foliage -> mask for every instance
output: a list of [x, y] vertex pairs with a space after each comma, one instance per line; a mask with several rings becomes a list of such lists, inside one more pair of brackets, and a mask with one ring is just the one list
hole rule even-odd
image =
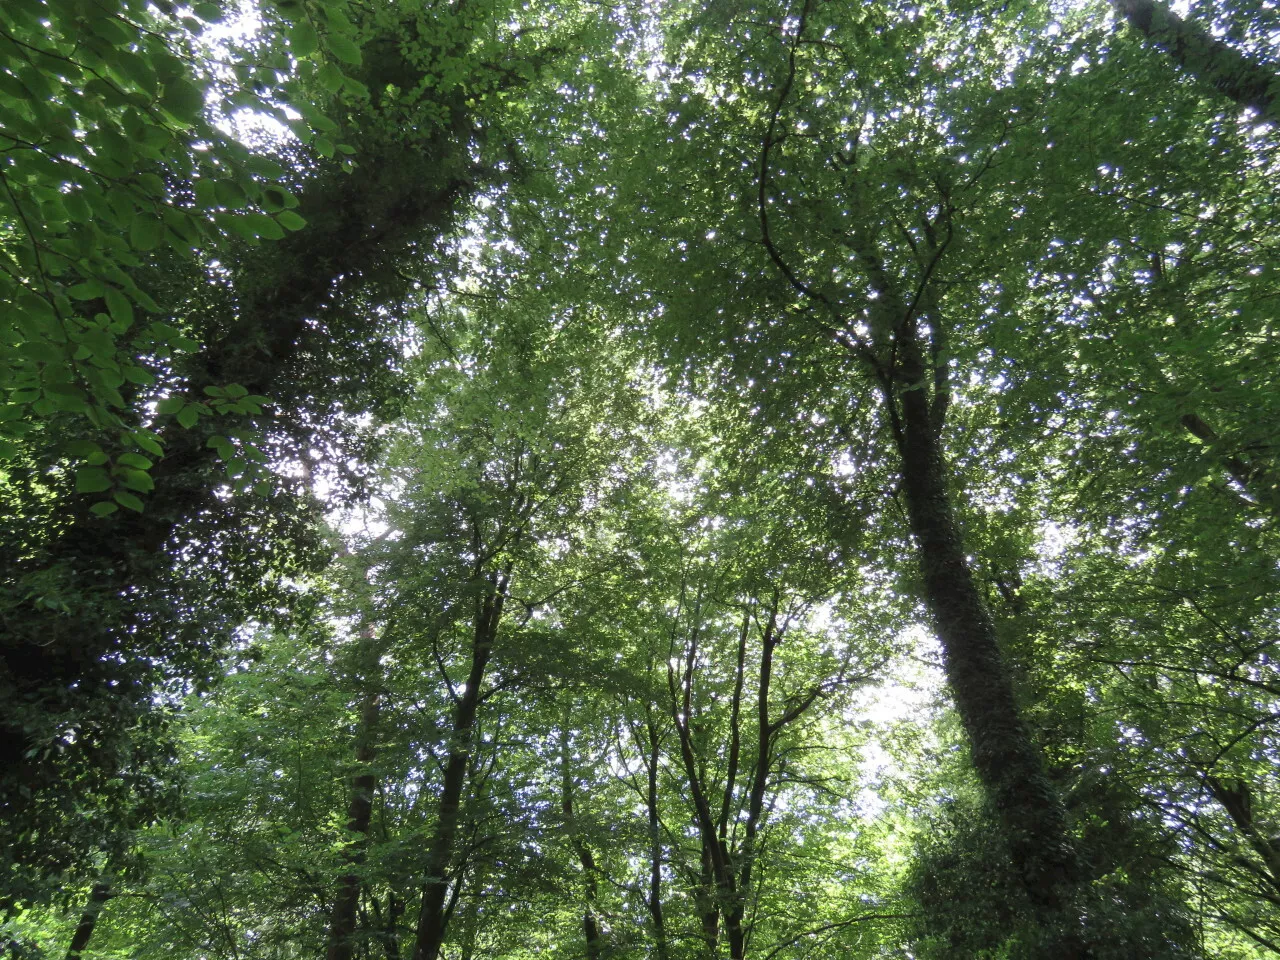
[[647, 4], [281, 0], [266, 4], [13, 0], [0, 14], [0, 356], [0, 950], [16, 955], [427, 960], [507, 957], [802, 960], [812, 956], [959, 958], [1265, 957], [1280, 954], [1276, 643], [1280, 466], [1276, 459], [1274, 12], [1260, 4], [979, 4], [758, 0]]

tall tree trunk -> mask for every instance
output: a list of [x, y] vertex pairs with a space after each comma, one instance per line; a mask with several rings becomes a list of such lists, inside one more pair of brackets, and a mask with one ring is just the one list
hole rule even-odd
[[658, 768], [660, 757], [660, 738], [658, 729], [650, 706], [646, 704], [646, 730], [648, 742], [647, 783], [646, 801], [650, 847], [650, 864], [649, 887], [647, 904], [653, 927], [655, 950], [658, 960], [667, 960], [668, 953], [666, 932], [662, 901], [662, 852], [658, 789]]
[[106, 883], [99, 881], [93, 885], [89, 897], [78, 924], [66, 955], [66, 960], [79, 960], [91, 940], [99, 916], [104, 906], [114, 895]]
[[746, 820], [737, 822], [743, 827], [742, 840], [735, 846], [731, 841], [728, 825], [737, 800], [736, 789], [742, 742], [743, 702], [747, 657], [747, 644], [753, 608], [747, 609], [739, 635], [730, 710], [729, 755], [717, 821], [711, 818], [706, 771], [697, 765], [689, 728], [692, 706], [691, 688], [697, 651], [696, 634], [691, 638], [686, 658], [681, 701], [677, 703], [674, 673], [669, 673], [673, 717], [679, 737], [688, 788], [694, 802], [697, 826], [702, 840], [702, 866], [699, 910], [712, 957], [715, 953], [718, 929], [722, 927], [731, 960], [744, 960], [747, 946], [746, 912], [753, 879], [753, 863], [757, 835], [763, 819], [764, 803], [773, 757], [774, 736], [780, 728], [800, 717], [816, 697], [772, 720], [769, 706], [774, 654], [781, 637], [778, 621], [780, 597], [775, 591], [764, 631], [755, 694], [757, 736], [749, 784]]
[[1193, 77], [1212, 86], [1242, 107], [1252, 108], [1269, 120], [1280, 120], [1274, 89], [1280, 89], [1280, 78], [1271, 70], [1253, 61], [1229, 45], [1217, 39], [1202, 28], [1183, 19], [1158, 0], [1111, 0], [1112, 6], [1128, 23]]
[[695, 893], [695, 905], [702, 931], [704, 956], [709, 960], [715, 960], [718, 952], [720, 921], [720, 910], [717, 895], [717, 884], [712, 851], [705, 836], [701, 840], [699, 885]]
[[583, 875], [586, 898], [582, 918], [587, 960], [599, 960], [603, 949], [603, 942], [595, 913], [595, 906], [598, 894], [594, 856], [590, 848], [577, 832], [573, 801], [573, 784], [569, 759], [569, 746], [567, 725], [562, 724], [560, 732], [561, 774], [561, 812]]
[[721, 908], [734, 901], [734, 878], [727, 845], [720, 837], [705, 786], [707, 781], [705, 769], [695, 751], [692, 738], [693, 712], [692, 690], [697, 657], [700, 627], [695, 625], [688, 642], [682, 676], [678, 681], [674, 663], [668, 665], [668, 681], [671, 715], [678, 737], [686, 782], [694, 808], [696, 824], [701, 841], [701, 867], [698, 888], [695, 894], [696, 908], [700, 918], [708, 957], [715, 957], [718, 942]]
[[737, 943], [735, 958], [744, 958], [746, 951], [746, 932], [745, 923], [747, 904], [752, 892], [757, 838], [764, 816], [764, 803], [774, 759], [773, 747], [775, 734], [779, 728], [801, 716], [803, 709], [789, 716], [786, 712], [777, 720], [771, 719], [770, 696], [774, 654], [781, 637], [778, 627], [779, 597], [775, 592], [763, 635], [756, 693], [757, 732], [756, 751], [748, 793], [747, 816], [744, 826], [742, 843], [736, 858], [736, 898], [725, 919], [731, 948]]
[[1039, 751], [1021, 719], [1012, 680], [999, 647], [994, 624], [970, 569], [948, 487], [948, 471], [927, 391], [921, 388], [926, 369], [913, 334], [898, 339], [901, 381], [889, 391], [888, 401], [901, 413], [895, 438], [902, 463], [903, 490], [926, 600], [943, 650], [945, 672], [970, 744], [975, 768], [1006, 830], [1014, 860], [1031, 901], [1042, 908], [1065, 908], [1080, 872], [1062, 804], [1045, 771]]
[[[1031, 903], [1064, 921], [1081, 873], [1062, 801], [1047, 775], [1040, 752], [1022, 720], [1011, 677], [1002, 654], [993, 621], [969, 565], [948, 484], [949, 472], [940, 438], [950, 400], [946, 361], [935, 358], [933, 365], [926, 363], [915, 305], [923, 306], [937, 338], [945, 323], [930, 288], [932, 274], [950, 241], [931, 241], [932, 256], [915, 297], [906, 297], [872, 244], [859, 248], [858, 257], [879, 294], [872, 323], [873, 352], [872, 364], [889, 413], [894, 441], [901, 461], [902, 487], [926, 604], [942, 649], [945, 675], [968, 739], [975, 769], [1008, 839], [1011, 856]], [[932, 229], [951, 234], [950, 208], [946, 203]], [[1063, 957], [1088, 955], [1069, 937], [1061, 943]]]
[[374, 737], [380, 713], [381, 697], [377, 689], [370, 689], [364, 697], [356, 735], [355, 757], [359, 768], [352, 781], [347, 823], [348, 834], [353, 836], [345, 854], [346, 862], [351, 869], [339, 879], [339, 887], [331, 917], [326, 960], [351, 960], [360, 892], [360, 876], [355, 870], [362, 861], [370, 825], [375, 787], [375, 776], [371, 766], [375, 757]]
[[1243, 457], [1225, 450], [1222, 439], [1214, 428], [1197, 413], [1189, 413], [1182, 416], [1180, 420], [1185, 429], [1209, 448], [1217, 457], [1228, 475], [1250, 499], [1269, 511], [1275, 518], [1280, 519], [1280, 482], [1264, 464], [1255, 460], [1246, 461]]
[[416, 931], [412, 960], [437, 960], [446, 932], [450, 910], [451, 866], [455, 851], [464, 789], [466, 785], [474, 726], [481, 695], [481, 689], [504, 605], [506, 588], [505, 576], [495, 575], [486, 596], [479, 602], [474, 624], [470, 669], [465, 687], [456, 700], [449, 749], [438, 806], [436, 825], [428, 845], [422, 901]]
[[1253, 791], [1245, 781], [1226, 781], [1210, 775], [1204, 775], [1204, 781], [1211, 794], [1225, 810], [1236, 829], [1261, 860], [1262, 867], [1253, 871], [1261, 881], [1271, 887], [1276, 895], [1280, 897], [1280, 845], [1274, 837], [1269, 837], [1260, 829], [1253, 816]]

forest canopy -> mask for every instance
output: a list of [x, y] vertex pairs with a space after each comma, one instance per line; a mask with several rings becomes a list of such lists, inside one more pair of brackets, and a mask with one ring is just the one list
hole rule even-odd
[[0, 811], [0, 957], [111, 960], [525, 960], [984, 960], [1280, 957], [1280, 140], [1280, 12], [1270, 0], [951, 3], [831, 0], [199, 0], [6, 0], [0, 12]]

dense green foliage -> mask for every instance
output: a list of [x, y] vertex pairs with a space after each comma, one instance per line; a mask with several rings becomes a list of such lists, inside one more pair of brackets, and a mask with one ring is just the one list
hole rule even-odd
[[771, 0], [651, 4], [421, 0], [12, 0], [0, 16], [0, 858], [0, 954], [28, 957], [465, 960], [480, 956], [674, 960], [1259, 958], [1280, 955], [1280, 497], [1276, 11], [1267, 3], [971, 4]]

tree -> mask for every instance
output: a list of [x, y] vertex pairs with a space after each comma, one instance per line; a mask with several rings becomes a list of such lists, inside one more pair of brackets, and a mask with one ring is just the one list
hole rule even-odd
[[1276, 923], [1276, 463], [1274, 150], [1269, 13], [1238, 2], [1211, 12], [1122, 3], [1074, 8], [756, 0], [663, 6], [289, 2], [241, 11], [23, 1], [0, 19], [0, 287], [15, 300], [0, 433], [5, 653], [1, 675], [4, 944], [25, 955], [189, 954], [251, 960], [324, 952], [333, 960], [507, 957], [797, 960], [833, 950], [852, 957], [1262, 957], [1280, 952]]
[[[176, 271], [163, 316], [143, 338], [99, 357], [111, 403], [82, 398], [66, 409], [31, 393], [22, 378], [62, 369], [51, 359], [19, 355], [14, 395], [36, 418], [9, 417], [22, 434], [5, 475], [6, 530], [3, 806], [14, 868], [48, 874], [79, 862], [109, 838], [84, 829], [67, 833], [55, 855], [49, 842], [75, 804], [105, 802], [104, 824], [126, 821], [110, 787], [165, 751], [154, 737], [130, 733], [153, 723], [152, 698], [159, 685], [198, 682], [235, 626], [290, 606], [288, 579], [325, 562], [312, 528], [316, 507], [310, 493], [313, 449], [331, 461], [335, 492], [358, 489], [363, 468], [347, 469], [371, 443], [360, 417], [388, 415], [402, 392], [396, 374], [404, 328], [383, 322], [387, 308], [413, 301], [448, 265], [447, 242], [459, 205], [483, 184], [499, 183], [513, 173], [498, 128], [503, 90], [533, 77], [557, 49], [538, 23], [518, 35], [457, 13], [428, 22], [389, 7], [348, 18], [341, 4], [308, 7], [286, 36], [298, 68], [292, 75], [276, 36], [240, 56], [264, 57], [263, 69], [244, 63], [234, 82], [262, 91], [228, 91], [225, 111], [270, 101], [275, 62], [287, 77], [283, 93], [302, 104], [305, 122], [290, 123], [297, 134], [256, 155], [215, 129], [202, 108], [212, 77], [185, 78], [183, 64], [158, 46], [124, 11], [96, 25], [129, 50], [111, 53], [96, 39], [90, 46], [115, 69], [151, 76], [147, 55], [166, 64], [174, 79], [133, 99], [177, 98], [187, 144], [168, 147], [186, 164], [165, 170], [166, 154], [151, 158], [165, 175], [146, 173], [161, 196], [144, 201], [170, 217], [134, 212], [135, 188], [91, 169], [89, 186], [79, 185], [73, 155], [49, 165], [38, 146], [22, 146], [16, 156], [32, 163], [33, 190], [73, 196], [88, 190], [114, 212], [109, 222], [136, 220], [143, 251], [93, 248], [116, 286]], [[111, 125], [148, 108], [127, 98], [109, 106], [78, 151], [107, 157], [127, 138]], [[131, 305], [90, 276], [77, 286], [85, 303], [108, 300], [102, 323], [123, 323]], [[15, 267], [10, 279], [31, 286], [42, 275], [41, 240], [30, 236], [31, 255]], [[51, 319], [23, 343], [47, 354]], [[260, 193], [272, 214], [234, 212]], [[61, 230], [57, 204], [43, 211], [40, 229]], [[52, 53], [21, 76], [64, 69]], [[70, 11], [61, 37], [73, 45], [80, 14]], [[68, 130], [87, 123], [67, 93]], [[220, 145], [198, 170], [196, 141]], [[43, 30], [22, 6], [13, 13], [29, 29]], [[271, 259], [260, 256], [259, 236], [277, 242]], [[188, 254], [177, 262], [164, 251], [175, 244]], [[360, 143], [338, 151], [330, 135]], [[268, 106], [265, 115], [289, 119], [282, 107]], [[127, 388], [117, 368], [137, 371]], [[73, 379], [80, 358], [58, 376]], [[38, 831], [44, 851], [27, 846]], [[78, 404], [95, 415], [86, 427]]]
[[1273, 70], [1241, 53], [1230, 44], [1215, 38], [1209, 30], [1187, 21], [1164, 5], [1153, 0], [1116, 0], [1112, 5], [1133, 29], [1166, 54], [1181, 68], [1197, 79], [1212, 86], [1239, 105], [1254, 110], [1262, 119], [1275, 120], [1275, 74]]

